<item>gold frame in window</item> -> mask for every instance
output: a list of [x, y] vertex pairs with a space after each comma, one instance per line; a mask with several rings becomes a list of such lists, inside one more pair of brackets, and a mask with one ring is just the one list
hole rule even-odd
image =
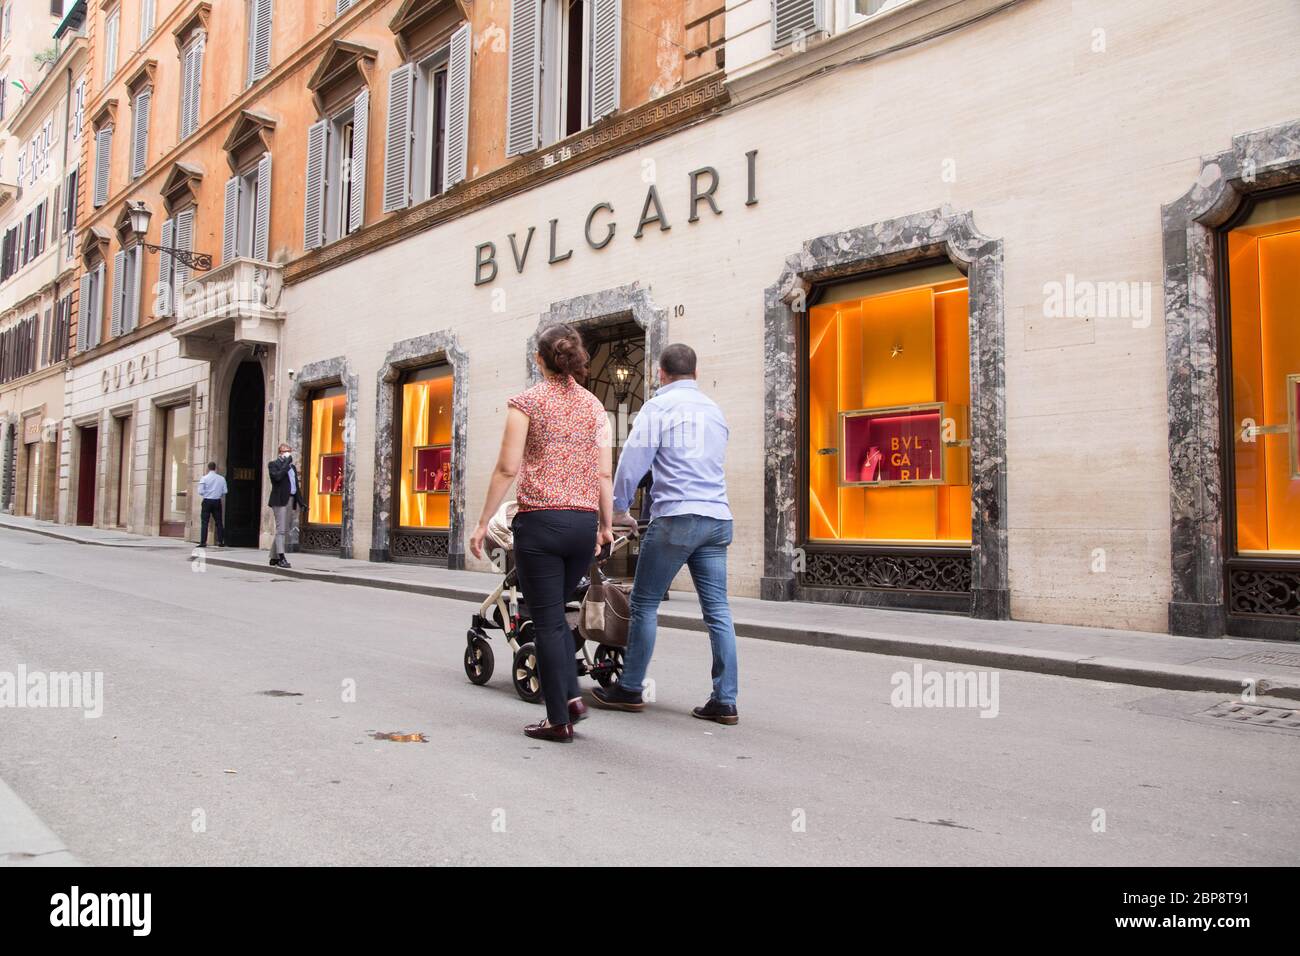
[[325, 477], [325, 471], [324, 464], [326, 459], [338, 459], [340, 464], [338, 472], [341, 486], [344, 472], [344, 452], [323, 452], [318, 455], [316, 477], [316, 494], [324, 496], [341, 496], [343, 492], [340, 486], [340, 491], [330, 491], [322, 487]]
[[446, 450], [448, 454], [448, 467], [450, 471], [450, 457], [451, 443], [440, 443], [436, 444], [416, 445], [412, 446], [412, 463], [410, 467], [412, 494], [450, 494], [451, 478], [449, 473], [447, 487], [443, 489], [431, 489], [421, 490], [416, 488], [416, 466], [421, 451], [430, 450]]
[[1286, 381], [1288, 404], [1288, 435], [1290, 459], [1290, 476], [1292, 480], [1300, 479], [1300, 396], [1300, 373], [1287, 374]]

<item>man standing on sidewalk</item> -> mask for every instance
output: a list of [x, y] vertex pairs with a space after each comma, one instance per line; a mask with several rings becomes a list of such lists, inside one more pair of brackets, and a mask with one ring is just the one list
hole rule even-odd
[[271, 486], [268, 503], [273, 513], [275, 524], [275, 534], [271, 545], [269, 565], [288, 569], [290, 565], [285, 556], [286, 537], [288, 529], [288, 513], [290, 508], [305, 509], [306, 505], [302, 494], [298, 471], [293, 461], [290, 445], [282, 442], [278, 449], [278, 456], [267, 465]]
[[636, 525], [627, 512], [638, 485], [648, 471], [652, 473], [651, 521], [641, 546], [632, 591], [628, 647], [619, 684], [593, 690], [595, 707], [631, 711], [643, 710], [642, 688], [655, 643], [658, 607], [672, 581], [684, 565], [689, 568], [709, 632], [713, 658], [713, 690], [708, 702], [692, 711], [695, 717], [725, 724], [738, 723], [736, 697], [738, 684], [734, 626], [727, 598], [727, 547], [731, 543], [733, 522], [726, 494], [724, 462], [729, 430], [719, 406], [698, 389], [696, 352], [682, 343], [665, 347], [659, 361], [660, 388], [640, 411], [620, 455], [614, 482], [615, 525]]
[[217, 462], [209, 462], [207, 471], [198, 484], [198, 490], [201, 500], [201, 519], [200, 548], [206, 548], [209, 519], [213, 519], [215, 524], [215, 535], [217, 547], [224, 548], [223, 499], [228, 492], [226, 480], [217, 470]]

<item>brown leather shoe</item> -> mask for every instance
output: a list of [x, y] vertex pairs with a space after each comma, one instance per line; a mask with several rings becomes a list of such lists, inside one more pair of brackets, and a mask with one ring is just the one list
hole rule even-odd
[[568, 709], [571, 725], [575, 724], [580, 721], [586, 719], [589, 715], [588, 709], [584, 701], [580, 697], [568, 702]]
[[524, 732], [529, 738], [557, 742], [572, 742], [573, 738], [572, 724], [568, 723], [560, 725], [548, 725], [545, 720], [525, 726]]

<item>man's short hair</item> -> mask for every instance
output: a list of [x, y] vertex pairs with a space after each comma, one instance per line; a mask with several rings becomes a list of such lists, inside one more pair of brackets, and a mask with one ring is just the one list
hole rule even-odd
[[217, 468], [217, 463], [213, 461], [209, 461], [207, 465], [208, 471], [215, 471]]
[[697, 367], [697, 356], [695, 351], [687, 345], [680, 343], [673, 343], [664, 348], [660, 356], [659, 362], [660, 366], [665, 373], [672, 377], [695, 376]]

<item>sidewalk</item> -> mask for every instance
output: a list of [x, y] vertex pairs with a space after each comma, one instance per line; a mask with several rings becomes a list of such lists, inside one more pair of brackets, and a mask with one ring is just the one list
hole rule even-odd
[[[1300, 701], [1300, 644], [1236, 639], [1207, 640], [1141, 632], [1015, 621], [982, 621], [959, 616], [735, 597], [731, 600], [737, 635], [798, 645], [808, 645], [1161, 688], [1218, 692], [1238, 697], [1248, 681], [1259, 695]], [[302, 553], [291, 555], [292, 570], [269, 567], [264, 551], [207, 549], [205, 564], [337, 584], [370, 587], [480, 603], [500, 579], [495, 574], [392, 563], [383, 564]], [[16, 529], [86, 544], [176, 551], [178, 558], [198, 550], [194, 544], [173, 539], [144, 537], [111, 530], [68, 526], [0, 514], [0, 529]], [[701, 631], [706, 629], [693, 594], [674, 591], [658, 615], [662, 627]]]
[[0, 866], [75, 866], [79, 864], [57, 836], [45, 825], [16, 793], [0, 779]]

